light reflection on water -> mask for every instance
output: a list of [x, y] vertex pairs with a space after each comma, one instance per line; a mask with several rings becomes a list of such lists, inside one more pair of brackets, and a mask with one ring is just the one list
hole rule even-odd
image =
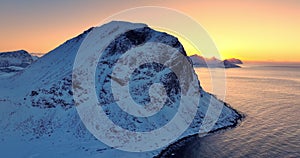
[[[266, 157], [300, 157], [300, 70], [300, 65], [294, 65], [282, 66], [280, 65], [246, 65], [240, 69], [226, 69], [227, 76], [226, 83], [226, 101], [233, 107], [246, 115], [245, 120], [237, 127], [233, 129], [188, 142], [178, 150], [174, 152], [176, 157]], [[206, 68], [195, 68], [201, 83], [202, 87], [206, 90], [210, 92], [212, 87], [209, 72]]]

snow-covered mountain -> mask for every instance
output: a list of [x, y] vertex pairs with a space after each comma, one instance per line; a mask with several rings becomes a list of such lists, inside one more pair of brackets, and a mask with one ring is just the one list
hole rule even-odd
[[220, 60], [214, 57], [210, 58], [205, 58], [201, 56], [195, 54], [195, 55], [190, 56], [190, 58], [192, 61], [194, 66], [197, 67], [207, 67], [209, 66], [211, 68], [240, 68], [240, 66], [236, 64], [242, 64], [241, 60], [232, 58], [233, 59]]
[[[178, 86], [178, 81], [175, 75], [166, 68], [154, 63], [147, 64], [140, 68], [131, 79], [135, 84], [131, 88], [132, 92], [132, 96], [138, 103], [143, 105], [149, 102], [149, 86], [154, 83], [159, 82], [164, 83], [169, 99], [162, 110], [168, 113], [160, 113], [157, 117], [137, 118], [123, 111], [115, 105], [115, 101], [111, 97], [112, 93], [109, 88], [112, 78], [111, 74], [112, 66], [117, 60], [122, 55], [127, 51], [138, 46], [151, 42], [159, 42], [175, 48], [186, 57], [185, 51], [178, 39], [165, 33], [156, 31], [143, 24], [137, 24], [125, 22], [112, 22], [99, 27], [91, 28], [78, 36], [67, 41], [58, 47], [48, 53], [19, 73], [10, 78], [0, 78], [0, 157], [7, 157], [123, 157], [152, 157], [159, 154], [162, 149], [146, 152], [135, 153], [122, 151], [106, 145], [95, 138], [86, 128], [79, 117], [74, 104], [72, 85], [72, 76], [73, 66], [77, 52], [81, 44], [91, 31], [98, 29], [108, 33], [120, 30], [124, 27], [133, 28], [123, 33], [110, 43], [107, 48], [103, 51], [97, 67], [96, 82], [96, 90], [99, 101], [104, 104], [103, 108], [110, 119], [123, 128], [133, 131], [150, 131], [164, 125], [173, 117], [177, 110], [178, 99], [180, 98]], [[241, 117], [236, 111], [206, 92], [198, 85], [191, 85], [199, 88], [200, 93], [198, 110], [194, 119], [189, 127], [176, 141], [187, 136], [197, 134], [201, 126], [206, 113], [209, 107], [209, 103], [212, 102], [212, 108], [216, 110], [220, 105], [224, 106], [218, 120], [213, 128], [213, 130], [235, 125]], [[195, 75], [194, 71], [183, 67], [183, 71], [192, 71]], [[168, 60], [176, 60], [176, 55]], [[102, 33], [98, 36], [105, 36]]]
[[18, 72], [22, 70], [32, 63], [39, 58], [37, 57], [32, 55], [27, 52], [28, 51], [22, 50], [17, 50], [19, 51], [5, 52], [1, 52], [0, 55], [0, 77], [6, 77], [11, 76]]

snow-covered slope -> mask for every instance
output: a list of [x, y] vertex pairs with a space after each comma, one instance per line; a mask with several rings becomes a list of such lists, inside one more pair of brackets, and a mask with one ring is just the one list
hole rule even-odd
[[241, 62], [240, 60], [232, 58], [233, 59], [227, 59], [223, 61], [218, 59], [214, 57], [210, 58], [205, 58], [201, 56], [197, 55], [194, 55], [190, 56], [190, 58], [192, 61], [194, 66], [197, 67], [207, 67], [209, 66], [211, 68], [239, 68], [240, 66], [235, 64], [242, 64], [239, 62]]
[[[80, 119], [74, 105], [72, 86], [72, 74], [73, 64], [78, 50], [85, 37], [94, 29], [105, 29], [109, 32], [125, 26], [135, 28], [136, 25], [142, 25], [123, 22], [111, 22], [99, 28], [92, 28], [86, 31], [82, 34], [64, 43], [35, 62], [28, 66], [25, 70], [10, 78], [6, 78], [0, 79], [0, 143], [0, 156], [3, 157], [118, 157], [152, 157], [159, 154], [162, 149], [147, 152], [135, 153], [118, 150], [108, 146], [96, 139], [86, 128]], [[110, 83], [112, 67], [120, 55], [137, 46], [150, 42], [159, 42], [170, 46], [177, 49], [181, 53], [186, 56], [186, 54], [180, 42], [174, 37], [165, 33], [155, 31], [143, 24], [143, 27], [125, 32], [107, 46], [99, 60], [96, 77], [96, 89], [99, 101], [103, 103], [108, 117], [117, 124], [122, 127], [132, 131], [150, 131], [165, 124], [169, 119], [173, 117], [170, 113], [176, 113], [177, 104], [179, 96], [176, 77], [165, 68], [160, 67], [153, 63], [140, 68], [132, 79], [135, 83], [133, 87], [129, 87], [133, 90], [132, 96], [142, 105], [148, 102], [149, 98], [148, 93], [150, 85], [157, 82], [163, 82], [171, 99], [166, 104], [168, 113], [157, 116], [157, 118], [135, 118], [124, 112], [116, 107], [114, 101], [109, 99], [111, 96], [111, 92], [108, 87]], [[190, 126], [177, 140], [193, 134], [197, 134], [209, 105], [210, 100], [213, 102], [212, 107], [215, 108], [225, 104], [211, 95], [207, 93], [200, 88], [199, 105], [197, 113], [193, 121]], [[224, 105], [221, 115], [212, 130], [214, 130], [236, 124], [238, 119], [241, 117], [236, 111]], [[183, 71], [190, 71], [190, 70], [183, 68]]]
[[11, 76], [27, 67], [29, 65], [36, 60], [37, 60], [37, 57], [30, 55], [27, 51], [23, 50], [17, 50], [19, 51], [5, 52], [1, 52], [0, 55], [0, 77], [6, 77]]

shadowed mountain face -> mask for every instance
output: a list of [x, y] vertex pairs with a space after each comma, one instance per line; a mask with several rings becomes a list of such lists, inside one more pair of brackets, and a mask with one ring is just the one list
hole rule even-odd
[[[38, 155], [42, 157], [71, 157], [79, 155], [83, 157], [151, 157], [158, 154], [162, 149], [149, 152], [137, 153], [124, 152], [110, 147], [96, 139], [85, 127], [81, 121], [76, 110], [73, 99], [72, 78], [73, 65], [79, 48], [84, 40], [94, 28], [92, 28], [82, 34], [64, 43], [52, 51], [45, 55], [21, 72], [11, 78], [0, 79], [0, 85], [1, 89], [0, 94], [1, 107], [0, 122], [1, 131], [0, 138], [2, 140], [3, 147], [0, 152], [9, 157], [21, 157]], [[129, 50], [146, 44], [152, 42], [162, 43], [178, 50], [182, 55], [186, 56], [184, 49], [178, 39], [168, 34], [156, 31], [146, 26], [137, 29], [133, 26], [140, 25], [124, 22], [112, 22], [103, 26], [95, 28], [108, 32], [114, 31], [115, 28], [129, 27], [132, 26], [132, 29], [123, 33], [110, 43], [104, 50], [98, 62], [95, 77], [95, 87], [98, 99], [103, 105], [102, 107], [109, 119], [119, 126], [130, 131], [143, 132], [148, 132], [163, 126], [167, 124], [176, 114], [180, 100], [182, 92], [190, 87], [179, 87], [179, 78], [187, 78], [186, 85], [197, 88], [201, 94], [196, 115], [189, 127], [176, 141], [189, 135], [197, 134], [207, 111], [211, 98], [216, 105], [224, 105], [224, 103], [202, 90], [199, 84], [195, 85], [188, 85], [190, 81], [196, 79], [191, 76], [184, 76], [190, 72], [195, 74], [194, 70], [185, 66], [179, 61], [175, 55], [168, 58], [167, 62], [175, 62], [174, 67], [179, 67], [181, 71], [179, 75], [175, 75], [170, 68], [158, 63], [153, 62], [142, 65], [135, 69], [129, 81], [130, 94], [134, 101], [142, 106], [146, 106], [150, 102], [149, 93], [151, 85], [155, 83], [160, 83], [164, 86], [168, 98], [160, 112], [150, 117], [136, 117], [125, 112], [120, 109], [114, 100], [110, 85], [113, 80], [122, 85], [122, 80], [115, 78], [111, 75], [115, 64], [119, 58]], [[220, 116], [213, 129], [214, 130], [234, 125], [241, 116], [234, 110], [225, 105], [221, 112]], [[9, 152], [12, 146], [20, 152]], [[129, 139], [127, 138], [117, 138], [120, 139]]]

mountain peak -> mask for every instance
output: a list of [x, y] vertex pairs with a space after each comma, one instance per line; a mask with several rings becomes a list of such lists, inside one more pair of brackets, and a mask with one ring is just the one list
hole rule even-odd
[[148, 27], [148, 25], [143, 23], [135, 23], [124, 21], [113, 20], [113, 21], [107, 23], [102, 26], [106, 25], [110, 25], [112, 28], [114, 25], [121, 26], [125, 24], [128, 25], [133, 25], [137, 27]]

